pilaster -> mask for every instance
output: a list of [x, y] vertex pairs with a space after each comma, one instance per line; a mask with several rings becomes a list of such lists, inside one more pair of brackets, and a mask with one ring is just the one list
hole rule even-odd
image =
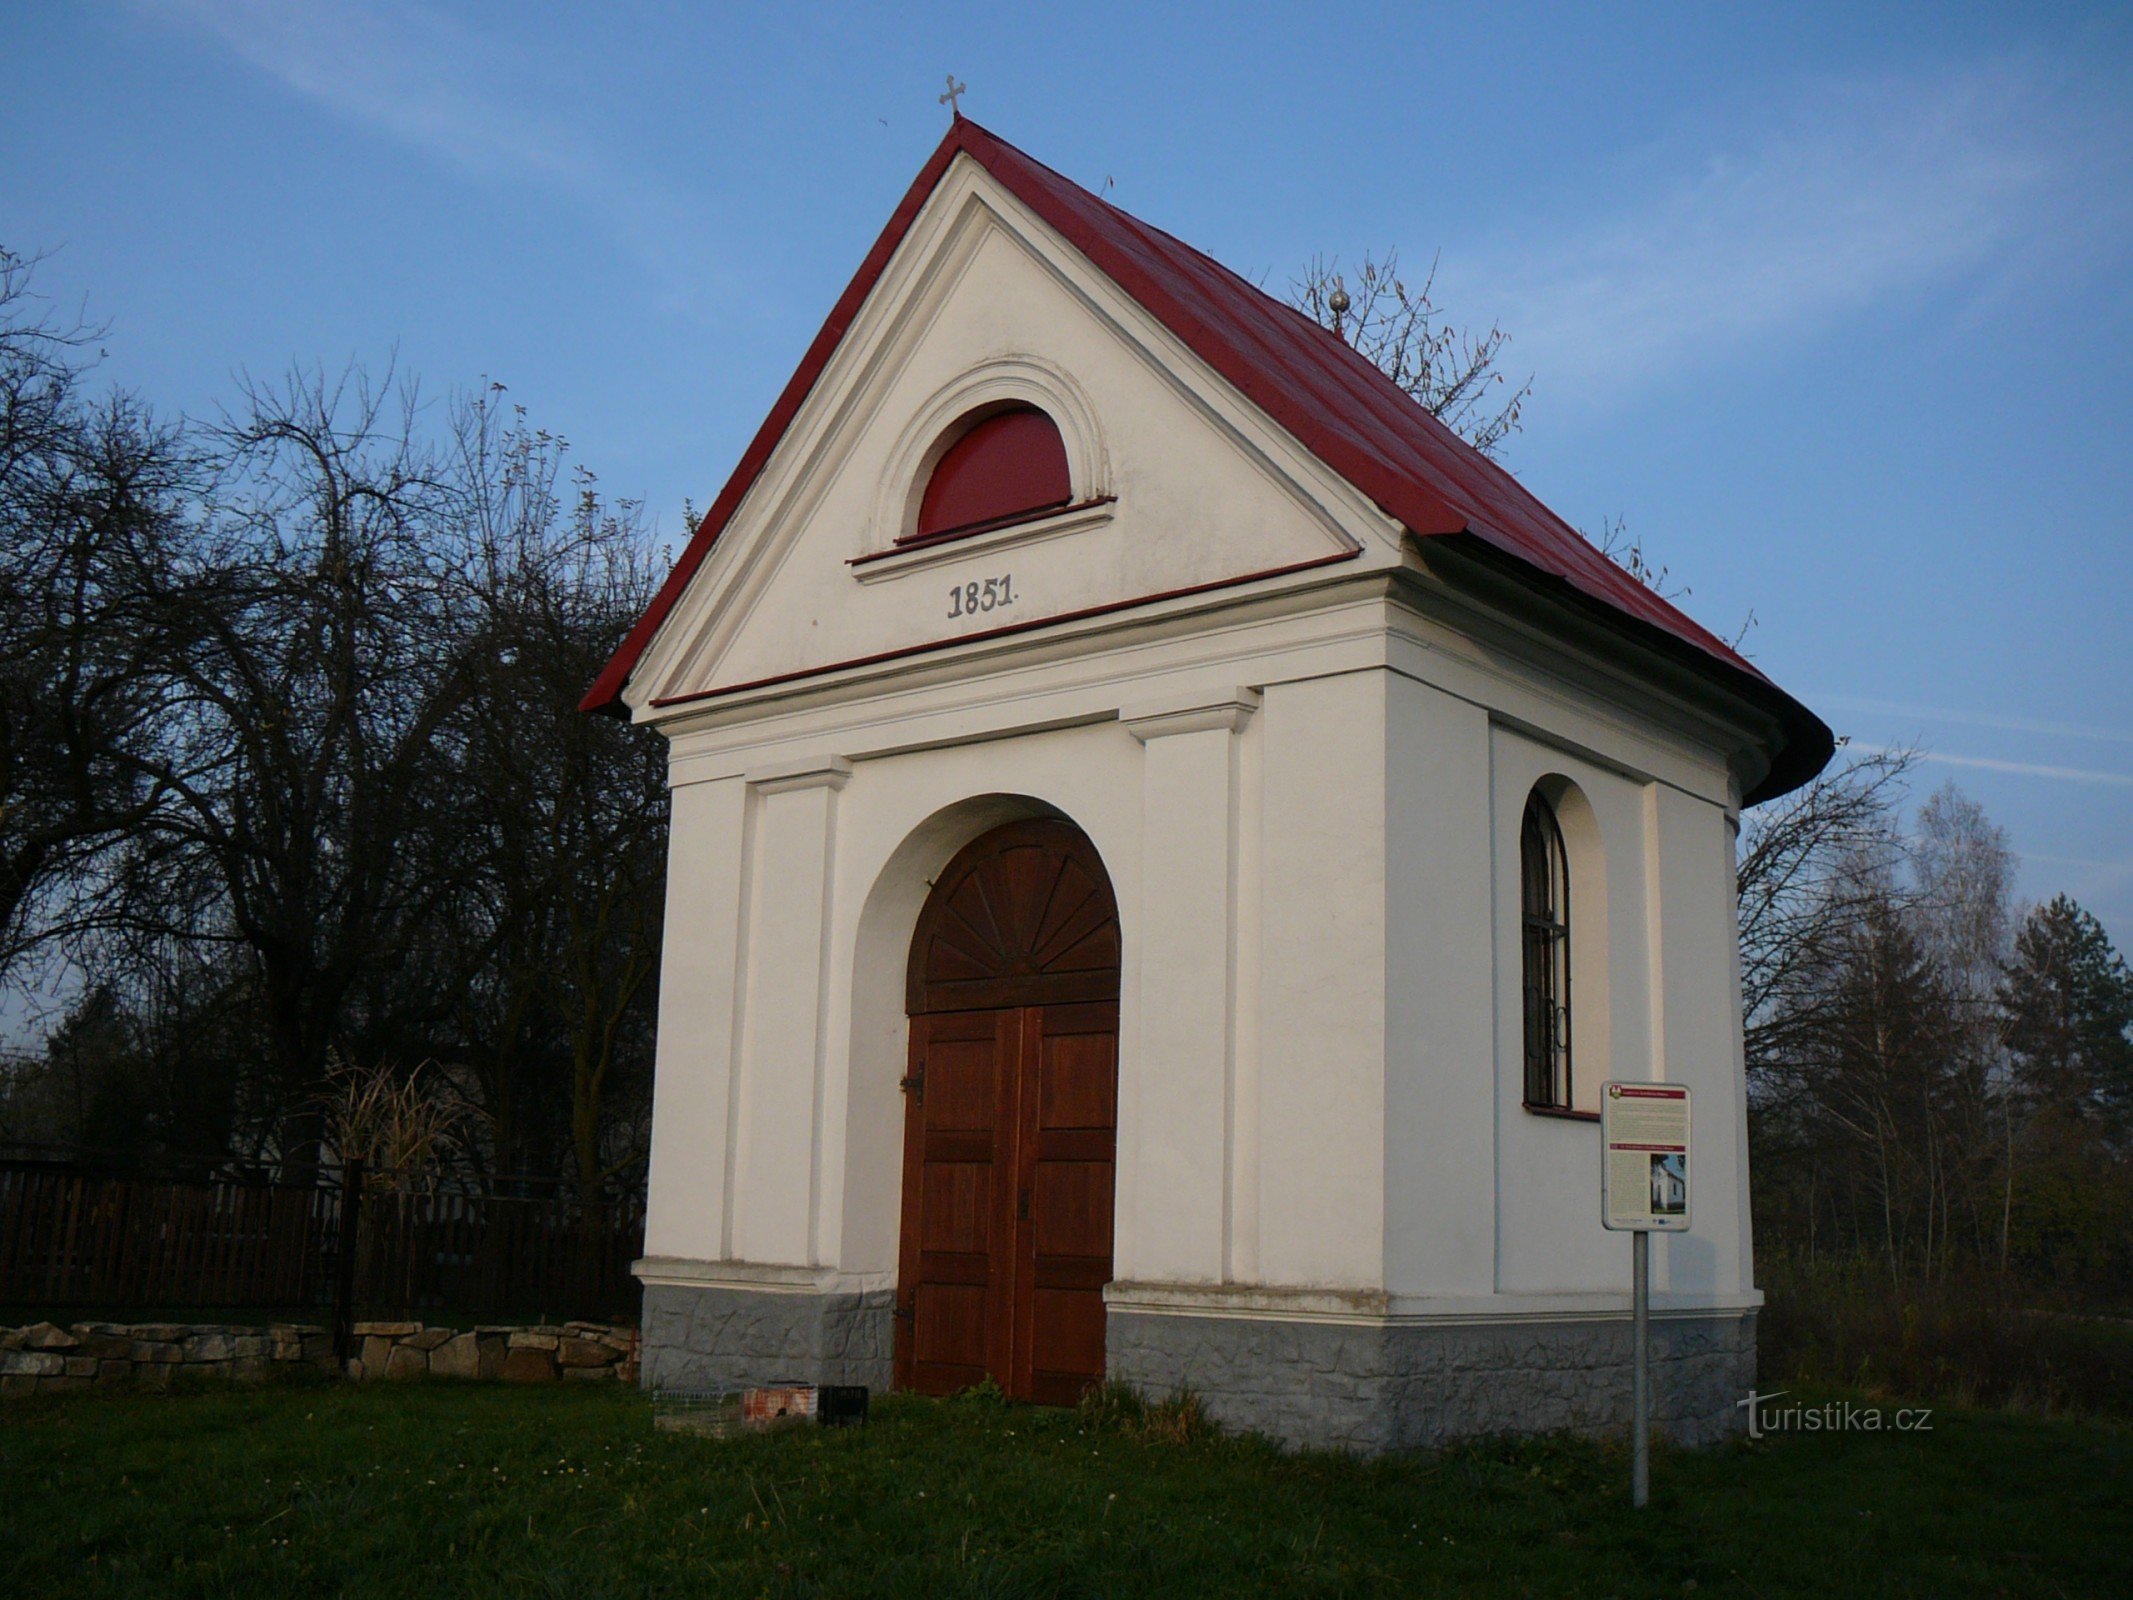
[[1236, 1100], [1236, 993], [1240, 735], [1258, 707], [1257, 693], [1240, 688], [1126, 707], [1120, 721], [1143, 746], [1143, 867], [1138, 915], [1144, 962], [1138, 1060], [1133, 1066], [1130, 1126], [1122, 1126], [1121, 1146], [1135, 1162], [1134, 1211], [1117, 1253], [1118, 1273], [1188, 1281], [1221, 1282], [1229, 1257]]
[[848, 762], [832, 757], [756, 769], [745, 777], [751, 810], [748, 909], [744, 993], [731, 1115], [726, 1257], [739, 1260], [812, 1264], [816, 1261], [828, 999], [827, 983], [837, 799], [852, 771]]

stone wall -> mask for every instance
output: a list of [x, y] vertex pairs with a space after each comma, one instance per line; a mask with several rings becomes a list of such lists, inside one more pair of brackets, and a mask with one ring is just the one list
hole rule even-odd
[[[65, 1328], [46, 1322], [18, 1328], [0, 1328], [0, 1396], [61, 1392], [100, 1386], [163, 1389], [180, 1373], [206, 1378], [254, 1379], [296, 1368], [335, 1371], [330, 1331], [317, 1325], [138, 1324], [80, 1323]], [[354, 1351], [345, 1369], [351, 1379], [435, 1376], [520, 1382], [637, 1380], [637, 1342], [635, 1330], [595, 1323], [531, 1326], [486, 1325], [463, 1331], [414, 1321], [355, 1323]]]
[[325, 1328], [306, 1325], [139, 1324], [81, 1323], [65, 1328], [46, 1322], [19, 1328], [0, 1328], [0, 1396], [55, 1392], [101, 1385], [165, 1388], [179, 1371], [206, 1376], [256, 1378], [278, 1368], [303, 1366], [332, 1371], [332, 1341]]
[[486, 1325], [463, 1331], [412, 1321], [354, 1323], [355, 1345], [348, 1364], [349, 1375], [358, 1379], [411, 1377], [427, 1375], [522, 1382], [612, 1380], [637, 1380], [637, 1337], [633, 1329], [585, 1322], [535, 1326]]

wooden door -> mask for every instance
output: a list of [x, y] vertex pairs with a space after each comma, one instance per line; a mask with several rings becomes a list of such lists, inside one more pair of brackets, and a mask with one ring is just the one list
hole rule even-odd
[[898, 1383], [925, 1393], [951, 1393], [1006, 1371], [1012, 1318], [1012, 1277], [1006, 1269], [1015, 1225], [1015, 1129], [1020, 1013], [1004, 1009], [912, 1018], [899, 1304]]
[[1016, 1326], [1008, 1393], [1047, 1404], [1071, 1404], [1104, 1375], [1105, 1319], [1102, 1291], [1111, 1278], [1117, 1050], [1117, 1002], [1032, 1007], [1022, 1014], [1021, 1133], [1017, 1151]]
[[897, 1382], [922, 1392], [949, 1393], [990, 1376], [1014, 1398], [1066, 1405], [1103, 1376], [1104, 1288], [1111, 1275], [1117, 1055], [1118, 920], [1108, 881], [1086, 839], [1065, 823], [1010, 824], [970, 845], [939, 878], [914, 940], [897, 1347]]

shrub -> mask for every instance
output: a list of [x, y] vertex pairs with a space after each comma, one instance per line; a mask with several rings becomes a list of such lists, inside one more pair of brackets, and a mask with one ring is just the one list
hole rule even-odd
[[2133, 1418], [2133, 1320], [2036, 1303], [1990, 1277], [1891, 1288], [1885, 1273], [1859, 1266], [1773, 1267], [1762, 1273], [1767, 1302], [1758, 1324], [1760, 1384], [1838, 1385], [1910, 1397], [2049, 1414], [2076, 1413]]

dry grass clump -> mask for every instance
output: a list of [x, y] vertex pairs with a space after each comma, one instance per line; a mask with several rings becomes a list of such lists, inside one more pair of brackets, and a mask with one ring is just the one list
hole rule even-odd
[[1119, 1433], [1138, 1440], [1179, 1445], [1195, 1445], [1221, 1437], [1221, 1427], [1210, 1417], [1201, 1398], [1189, 1390], [1180, 1390], [1163, 1399], [1152, 1401], [1129, 1385], [1112, 1380], [1087, 1391], [1076, 1410], [1081, 1423], [1092, 1430]]

